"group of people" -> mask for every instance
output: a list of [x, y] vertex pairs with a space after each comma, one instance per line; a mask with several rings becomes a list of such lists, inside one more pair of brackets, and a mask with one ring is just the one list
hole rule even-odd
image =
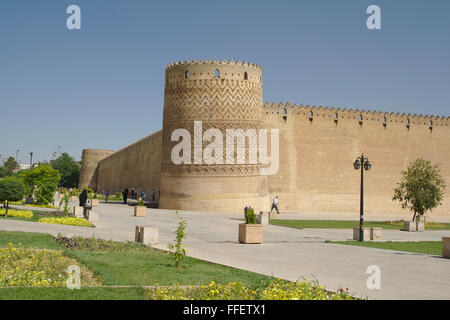
[[[128, 188], [127, 188], [122, 192], [123, 198], [123, 203], [126, 204], [129, 197], [132, 199], [138, 199], [138, 190], [133, 188], [132, 188], [130, 192]], [[146, 194], [144, 189], [143, 188], [140, 194], [140, 198], [145, 201]]]

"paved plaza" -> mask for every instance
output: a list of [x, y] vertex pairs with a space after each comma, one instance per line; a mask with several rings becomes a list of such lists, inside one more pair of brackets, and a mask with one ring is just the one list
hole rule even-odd
[[[295, 280], [303, 277], [309, 280], [318, 280], [321, 285], [333, 291], [340, 287], [347, 288], [355, 295], [375, 299], [450, 299], [450, 260], [438, 256], [379, 249], [325, 243], [326, 240], [352, 240], [352, 229], [298, 229], [268, 225], [264, 227], [264, 243], [259, 245], [239, 244], [237, 240], [238, 234], [238, 224], [242, 222], [243, 215], [182, 211], [178, 212], [187, 222], [187, 237], [185, 241], [190, 256], [225, 265], [291, 280]], [[77, 235], [122, 241], [134, 241], [135, 225], [159, 227], [160, 243], [154, 247], [166, 249], [168, 243], [173, 242], [178, 221], [178, 217], [175, 210], [147, 209], [147, 217], [133, 217], [133, 207], [117, 203], [102, 204], [94, 209], [99, 215], [99, 221], [94, 223], [96, 228], [55, 225], [4, 219], [0, 221], [0, 229], [4, 230], [48, 233], [55, 235], [59, 233], [69, 236]], [[384, 230], [384, 241], [400, 241], [441, 240], [443, 236], [450, 237], [450, 230], [428, 231], [422, 233], [406, 232], [395, 230]], [[369, 290], [366, 285], [366, 281], [369, 276], [365, 271], [369, 265], [378, 265], [381, 270], [381, 290]], [[279, 216], [285, 218], [299, 216], [287, 213]]]

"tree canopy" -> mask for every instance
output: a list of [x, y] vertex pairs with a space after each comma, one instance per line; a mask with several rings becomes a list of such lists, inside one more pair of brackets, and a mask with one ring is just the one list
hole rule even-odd
[[61, 176], [61, 178], [59, 182], [59, 186], [69, 188], [77, 187], [78, 185], [80, 173], [80, 167], [78, 163], [67, 153], [63, 153], [61, 156], [56, 159], [51, 161], [50, 164], [52, 168], [58, 170]]
[[27, 194], [31, 194], [35, 191], [35, 196], [39, 204], [46, 204], [50, 203], [53, 199], [53, 194], [56, 190], [61, 177], [58, 170], [53, 169], [49, 164], [45, 164], [25, 171], [21, 174]]
[[6, 177], [0, 181], [0, 202], [6, 202], [7, 206], [6, 207], [6, 211], [5, 215], [7, 215], [9, 203], [11, 201], [18, 201], [22, 200], [25, 191], [23, 186], [20, 180], [14, 177]]
[[0, 177], [10, 176], [12, 175], [14, 170], [18, 168], [19, 168], [19, 164], [13, 157], [9, 157], [4, 163], [2, 167], [0, 167]]
[[432, 165], [431, 161], [421, 158], [417, 158], [414, 162], [410, 163], [406, 170], [402, 171], [402, 178], [394, 190], [393, 201], [399, 201], [403, 209], [408, 208], [414, 212], [413, 221], [414, 221], [417, 215], [422, 215], [442, 204], [443, 195], [446, 187], [445, 182], [440, 173], [440, 169], [438, 165]]

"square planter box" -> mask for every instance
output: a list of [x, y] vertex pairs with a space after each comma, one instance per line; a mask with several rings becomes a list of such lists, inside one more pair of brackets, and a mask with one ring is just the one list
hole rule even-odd
[[444, 237], [442, 238], [443, 252], [443, 257], [445, 258], [449, 258], [450, 260], [450, 237]]
[[243, 224], [239, 224], [239, 232], [238, 236], [239, 240], [240, 243], [255, 244], [261, 244], [263, 241], [263, 225], [261, 224], [249, 224], [241, 223]]
[[[370, 228], [363, 228], [364, 240], [364, 241], [371, 240], [371, 235]], [[360, 239], [360, 229], [358, 226], [357, 228], [353, 228], [353, 240], [355, 240], [359, 241]]]
[[425, 230], [425, 222], [423, 221], [416, 221], [416, 231], [419, 232], [424, 232]]
[[406, 231], [417, 231], [417, 225], [415, 221], [404, 221], [404, 223], [403, 230]]
[[84, 216], [84, 208], [82, 207], [76, 206], [74, 207], [73, 208], [73, 213], [75, 217], [78, 217], [83, 218]]
[[139, 217], [145, 217], [146, 215], [146, 209], [148, 209], [144, 206], [135, 206], [134, 209], [134, 216]]
[[92, 199], [91, 205], [94, 206], [98, 206], [99, 204], [99, 199]]
[[99, 218], [98, 213], [91, 211], [89, 211], [88, 216], [88, 221], [91, 222], [95, 222], [99, 220]]
[[383, 240], [383, 230], [382, 228], [372, 227], [370, 229], [370, 240]]

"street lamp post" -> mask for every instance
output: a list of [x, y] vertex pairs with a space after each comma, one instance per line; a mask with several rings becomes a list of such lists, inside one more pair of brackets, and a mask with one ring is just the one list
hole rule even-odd
[[361, 157], [358, 157], [353, 164], [355, 170], [361, 169], [360, 197], [360, 234], [359, 241], [364, 241], [364, 237], [363, 226], [364, 222], [363, 209], [363, 188], [364, 174], [364, 170], [365, 170], [369, 171], [371, 168], [371, 164], [368, 159], [362, 154]]
[[30, 169], [32, 169], [32, 164], [33, 152], [30, 152]]

